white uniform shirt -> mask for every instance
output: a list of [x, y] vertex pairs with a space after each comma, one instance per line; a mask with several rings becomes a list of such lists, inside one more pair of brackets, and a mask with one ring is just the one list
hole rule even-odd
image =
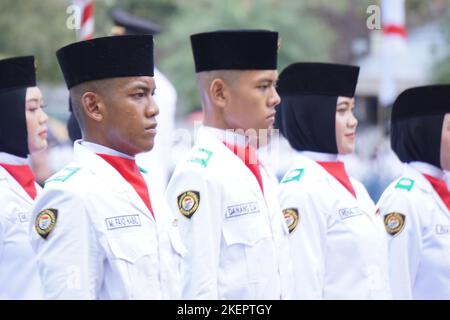
[[47, 181], [42, 194], [37, 200], [33, 213], [33, 222], [41, 211], [47, 209], [58, 210], [56, 224], [46, 239], [38, 235], [35, 225], [31, 226], [33, 248], [38, 253], [39, 269], [46, 297], [52, 299], [175, 299], [181, 296], [181, 279], [182, 257], [185, 251], [178, 232], [177, 224], [158, 189], [152, 187], [144, 172], [156, 221], [133, 187], [112, 166], [94, 153], [118, 154], [110, 149], [98, 145], [77, 141], [74, 144], [74, 161]]
[[385, 219], [386, 229], [391, 232], [389, 245], [390, 261], [390, 278], [393, 295], [395, 299], [450, 299], [450, 212], [442, 201], [422, 172], [443, 180], [443, 171], [436, 167], [422, 162], [413, 162], [409, 164], [405, 164], [402, 176], [394, 181], [384, 192], [377, 205]]
[[292, 267], [289, 255], [288, 231], [284, 222], [277, 197], [277, 181], [260, 166], [265, 193], [263, 194], [255, 177], [242, 161], [222, 142], [226, 139], [233, 144], [235, 135], [225, 136], [225, 131], [208, 127], [201, 127], [198, 132], [195, 145], [186, 158], [181, 160], [177, 166], [168, 186], [166, 197], [172, 209], [180, 212], [178, 203], [188, 211], [195, 212], [192, 208], [193, 202], [183, 202], [182, 197], [186, 191], [198, 192], [198, 210], [189, 218], [179, 213], [180, 231], [188, 250], [186, 258], [186, 270], [184, 280], [183, 297], [189, 299], [286, 299], [291, 297]]
[[289, 228], [296, 289], [295, 299], [391, 299], [388, 279], [387, 250], [387, 239], [381, 218], [375, 214], [375, 207], [363, 185], [354, 179], [350, 179], [356, 194], [357, 199], [337, 180], [315, 161], [337, 161], [337, 155], [308, 152], [297, 152], [294, 159], [294, 165], [281, 181], [280, 201]]
[[[29, 223], [33, 200], [16, 180], [0, 165], [0, 280], [0, 299], [42, 299], [42, 289], [37, 269], [36, 256], [31, 247], [29, 241]], [[28, 164], [27, 159], [21, 158], [5, 153], [0, 153], [0, 163], [5, 163], [15, 165], [23, 165]], [[37, 193], [41, 191], [39, 185], [35, 184]]]

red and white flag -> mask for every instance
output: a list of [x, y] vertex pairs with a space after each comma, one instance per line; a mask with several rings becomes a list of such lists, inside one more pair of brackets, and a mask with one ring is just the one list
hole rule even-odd
[[395, 80], [395, 76], [396, 66], [401, 62], [402, 56], [407, 52], [407, 41], [406, 43], [407, 31], [405, 25], [405, 5], [404, 0], [381, 0], [381, 18], [383, 30], [382, 66], [382, 73], [379, 88], [379, 98], [381, 105], [386, 106], [392, 105], [397, 95]]
[[73, 3], [79, 7], [81, 15], [80, 23], [80, 27], [77, 32], [77, 38], [79, 41], [92, 39], [94, 35], [94, 0], [73, 0]]

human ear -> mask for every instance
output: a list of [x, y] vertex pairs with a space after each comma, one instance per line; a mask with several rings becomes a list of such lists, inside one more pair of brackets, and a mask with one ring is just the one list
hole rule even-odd
[[104, 114], [103, 115], [104, 111], [102, 100], [100, 95], [96, 93], [92, 92], [86, 92], [82, 95], [81, 100], [82, 106], [85, 113], [87, 117], [88, 117], [95, 121], [100, 122], [103, 120]]
[[211, 82], [211, 83], [209, 87], [209, 94], [210, 98], [214, 105], [216, 105], [222, 108], [226, 106], [228, 99], [228, 91], [229, 89], [227, 85], [223, 79], [217, 78]]

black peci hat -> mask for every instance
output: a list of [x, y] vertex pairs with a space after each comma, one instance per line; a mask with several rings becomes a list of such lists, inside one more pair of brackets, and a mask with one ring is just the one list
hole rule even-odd
[[450, 85], [432, 85], [412, 88], [406, 90], [399, 95], [394, 103], [391, 116], [391, 146], [394, 151], [402, 162], [406, 162], [419, 161], [428, 163], [441, 168], [441, 143], [442, 131], [445, 114], [450, 112]]
[[16, 57], [0, 60], [0, 90], [4, 90], [18, 88], [23, 88], [36, 86], [35, 67], [34, 60], [34, 56], [24, 56], [22, 57]]
[[278, 90], [280, 94], [287, 95], [311, 95], [336, 96], [353, 97], [355, 92], [359, 73], [359, 67], [348, 65], [321, 63], [294, 63], [285, 68], [280, 74], [278, 84]]
[[62, 48], [57, 51], [56, 55], [67, 85], [69, 89], [81, 83], [94, 80], [119, 77], [144, 76], [154, 76], [153, 49], [153, 37], [150, 35], [128, 35], [126, 36], [114, 36], [99, 38], [73, 43]]
[[397, 98], [393, 106], [391, 118], [392, 122], [395, 122], [399, 120], [424, 116], [431, 115], [438, 115], [448, 113], [450, 113], [450, 85], [431, 85], [429, 86], [415, 87], [403, 91]]
[[191, 42], [195, 65], [196, 72], [219, 70], [273, 70], [277, 69], [278, 38], [278, 32], [263, 30], [221, 30], [218, 31], [202, 33], [191, 35]]

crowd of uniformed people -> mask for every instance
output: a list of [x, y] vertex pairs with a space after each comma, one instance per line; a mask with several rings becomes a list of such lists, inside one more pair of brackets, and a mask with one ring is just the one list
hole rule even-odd
[[[36, 82], [34, 57], [30, 55], [0, 60], [0, 275], [0, 299], [440, 299], [450, 299], [450, 193], [445, 181], [445, 171], [450, 169], [450, 85], [433, 85], [411, 88], [401, 93], [393, 105], [390, 136], [391, 148], [404, 164], [403, 173], [391, 183], [375, 205], [362, 183], [350, 177], [340, 157], [354, 153], [358, 122], [353, 113], [359, 66], [296, 62], [277, 73], [279, 37], [276, 31], [243, 29], [206, 32], [190, 36], [198, 90], [203, 112], [203, 121], [191, 150], [180, 158], [166, 188], [162, 187], [151, 178], [152, 171], [162, 170], [157, 164], [144, 168], [136, 164], [136, 156], [154, 149], [159, 109], [154, 94], [159, 85], [154, 72], [154, 42], [151, 34], [116, 35], [72, 43], [59, 49], [56, 56], [70, 94], [71, 124], [80, 128], [73, 146], [73, 161], [46, 180], [42, 189], [35, 181], [28, 159], [47, 148], [48, 118], [43, 110], [44, 98]], [[291, 165], [280, 182], [258, 156], [258, 150], [270, 142], [276, 128], [293, 149]]]

